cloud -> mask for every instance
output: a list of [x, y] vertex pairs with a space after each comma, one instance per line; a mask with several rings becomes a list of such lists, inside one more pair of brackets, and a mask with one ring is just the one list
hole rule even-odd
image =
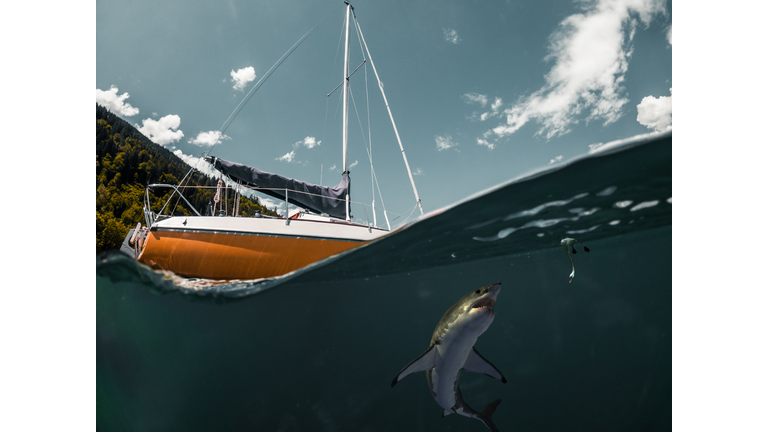
[[354, 160], [356, 161], [354, 162], [351, 164], [350, 164], [348, 168], [350, 168], [350, 169], [354, 167], [358, 164], [358, 160]]
[[549, 164], [552, 164], [558, 162], [563, 159], [563, 156], [561, 155], [558, 156], [550, 160]]
[[488, 147], [489, 150], [493, 150], [496, 146], [495, 144], [488, 141], [484, 138], [478, 138], [477, 140], [477, 144], [480, 145], [482, 145]]
[[484, 107], [488, 104], [488, 98], [486, 95], [482, 95], [477, 93], [468, 93], [461, 96], [465, 99], [465, 103], [472, 104], [479, 104]]
[[210, 131], [206, 132], [201, 132], [193, 139], [188, 140], [189, 143], [204, 147], [211, 146], [220, 143], [224, 140], [231, 140], [231, 137], [226, 135], [222, 135], [220, 131]]
[[[265, 207], [270, 210], [273, 210], [277, 212], [282, 215], [285, 213], [285, 201], [278, 201], [269, 197], [259, 196], [258, 198], [261, 205]], [[289, 216], [297, 212], [297, 210], [301, 210], [300, 208], [294, 205], [289, 203], [288, 208]]]
[[672, 130], [672, 88], [670, 88], [670, 97], [662, 96], [658, 98], [651, 96], [647, 96], [642, 99], [641, 103], [636, 106], [638, 110], [637, 121], [644, 126], [657, 132], [662, 132]]
[[672, 45], [672, 25], [670, 25], [668, 30], [667, 33], [667, 39], [670, 45]]
[[284, 155], [275, 159], [284, 162], [288, 162], [288, 163], [292, 162], [295, 157], [295, 151], [290, 151], [292, 152], [287, 153]]
[[448, 135], [444, 137], [439, 136], [435, 136], [436, 145], [439, 152], [440, 151], [445, 150], [454, 147], [458, 145], [458, 143], [452, 142], [452, 136]]
[[480, 116], [480, 121], [484, 121], [491, 117], [495, 117], [499, 116], [499, 110], [502, 105], [502, 99], [497, 97], [494, 101], [491, 106], [491, 111], [482, 113]]
[[166, 115], [158, 120], [148, 119], [142, 120], [143, 127], [135, 123], [135, 127], [143, 134], [148, 137], [154, 142], [159, 145], [166, 145], [180, 140], [184, 135], [182, 131], [178, 129], [181, 121], [179, 115]]
[[[502, 105], [502, 98], [496, 97], [491, 105], [491, 110], [480, 114], [477, 112], [473, 113], [472, 119], [479, 119], [480, 121], [484, 121], [492, 117], [497, 117], [500, 113], [499, 111]], [[467, 104], [478, 104], [485, 108], [489, 101], [488, 96], [476, 93], [468, 93], [461, 96]]]
[[424, 172], [420, 169], [422, 168], [418, 168], [414, 171], [412, 171], [412, 173], [415, 177], [416, 176], [424, 175]]
[[220, 175], [219, 171], [215, 170], [211, 164], [204, 160], [201, 160], [201, 158], [184, 154], [180, 149], [175, 151], [172, 153], [181, 159], [190, 166], [195, 168], [199, 171], [211, 177], [218, 178]]
[[307, 136], [301, 141], [296, 142], [293, 147], [298, 147], [298, 146], [303, 144], [306, 148], [311, 149], [321, 144], [321, 141], [316, 140], [316, 138], [312, 136]]
[[461, 39], [455, 29], [449, 29], [443, 28], [444, 35], [444, 39], [449, 42], [454, 44], [458, 44], [458, 42], [462, 40]]
[[495, 112], [499, 110], [499, 109], [502, 105], [502, 99], [498, 97], [496, 97], [491, 107], [493, 112]]
[[504, 111], [506, 122], [491, 130], [499, 138], [512, 134], [530, 121], [535, 121], [542, 125], [536, 135], [545, 135], [547, 139], [569, 133], [572, 125], [578, 123], [579, 115], [586, 113], [586, 121], [603, 121], [606, 126], [622, 117], [622, 109], [628, 100], [623, 94], [623, 84], [632, 52], [631, 43], [639, 20], [647, 27], [654, 16], [665, 13], [665, 0], [599, 0], [591, 3], [591, 8], [565, 18], [550, 38], [549, 53], [545, 59], [554, 61], [554, 65], [545, 76], [545, 85]]
[[329, 169], [329, 171], [337, 171], [337, 167], [335, 163], [334, 165], [332, 165]]
[[251, 66], [237, 70], [236, 73], [233, 69], [230, 74], [232, 78], [231, 81], [235, 83], [233, 87], [235, 90], [244, 91], [244, 89], [248, 83], [254, 81], [256, 78], [255, 69]]
[[96, 102], [103, 106], [112, 112], [122, 116], [132, 116], [139, 113], [139, 109], [132, 106], [124, 101], [131, 96], [126, 92], [121, 95], [117, 96], [118, 88], [113, 85], [106, 92], [96, 88]]
[[[237, 187], [238, 185], [226, 176], [222, 176], [221, 172], [215, 169], [212, 164], [199, 157], [184, 154], [181, 150], [177, 150], [172, 153], [178, 157], [187, 164], [207, 176], [217, 179], [221, 178], [225, 184], [231, 187]], [[256, 193], [256, 192], [246, 187], [240, 187], [240, 192], [244, 195], [250, 198], [254, 198], [259, 200], [261, 204], [271, 209], [279, 207], [282, 205], [284, 210], [284, 202], [279, 203]]]

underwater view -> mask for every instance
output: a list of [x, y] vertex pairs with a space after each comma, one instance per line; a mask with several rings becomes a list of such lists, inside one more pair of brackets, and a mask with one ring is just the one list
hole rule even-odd
[[392, 379], [427, 349], [440, 318], [467, 293], [500, 281], [492, 322], [473, 347], [502, 374], [506, 381], [465, 370], [458, 382], [464, 402], [477, 412], [500, 398], [491, 419], [499, 431], [664, 431], [672, 429], [672, 134], [668, 133], [593, 149], [590, 154], [511, 181], [425, 217], [388, 236], [278, 278], [227, 282], [187, 279], [144, 266], [115, 250], [96, 258], [96, 422], [98, 431], [177, 431], [246, 430], [269, 431], [488, 431], [482, 421], [456, 414], [446, 415], [433, 397], [423, 371], [403, 377], [395, 387]]

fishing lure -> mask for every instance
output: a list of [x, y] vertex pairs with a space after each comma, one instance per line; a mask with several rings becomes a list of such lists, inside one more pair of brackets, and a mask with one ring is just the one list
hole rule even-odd
[[[576, 254], [577, 252], [573, 245], [577, 243], [577, 240], [573, 238], [565, 238], [561, 240], [561, 245], [567, 253], [572, 267], [572, 271], [569, 277], [569, 282], [570, 284], [575, 276], [575, 268], [571, 254]], [[585, 253], [591, 250], [585, 246], [582, 242], [578, 241], [584, 248]]]

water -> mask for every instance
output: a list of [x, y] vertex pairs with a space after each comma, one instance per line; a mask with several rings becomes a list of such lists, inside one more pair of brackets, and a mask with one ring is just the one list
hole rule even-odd
[[[389, 384], [400, 369], [426, 349], [438, 318], [467, 291], [498, 280], [502, 282], [494, 323], [478, 340], [476, 349], [506, 375], [506, 384], [481, 375], [463, 373], [460, 384], [465, 401], [478, 411], [495, 398], [503, 399], [493, 418], [500, 431], [563, 431], [672, 430], [672, 273], [671, 134], [647, 141], [631, 143], [615, 152], [587, 158], [481, 194], [373, 244], [283, 278], [225, 284], [186, 280], [151, 271], [117, 255], [97, 260], [97, 426], [99, 430], [419, 431], [446, 430], [487, 431], [481, 422], [456, 415], [445, 417], [429, 392], [423, 373], [408, 376], [392, 389]], [[575, 279], [569, 285], [570, 261], [559, 243], [563, 237], [573, 237], [590, 247], [588, 254], [577, 244]]]

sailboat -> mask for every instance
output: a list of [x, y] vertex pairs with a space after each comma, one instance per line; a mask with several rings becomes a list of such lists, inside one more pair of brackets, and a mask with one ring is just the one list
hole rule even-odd
[[[144, 210], [146, 225], [143, 229], [140, 224], [127, 235], [123, 249], [132, 250], [137, 260], [154, 268], [168, 270], [180, 276], [218, 280], [247, 280], [280, 276], [340, 253], [376, 240], [393, 232], [387, 218], [387, 229], [376, 227], [374, 223], [352, 222], [350, 214], [350, 181], [347, 154], [348, 147], [350, 27], [352, 18], [379, 84], [411, 182], [419, 210], [423, 216], [421, 203], [394, 119], [352, 6], [346, 1], [345, 52], [342, 87], [343, 92], [342, 181], [335, 187], [320, 186], [262, 171], [252, 167], [206, 155], [204, 159], [232, 183], [255, 190], [284, 201], [286, 211], [284, 217], [238, 217], [234, 215], [201, 215], [181, 194], [180, 186], [155, 184], [147, 187], [165, 186], [173, 189], [197, 215], [191, 216], [171, 216], [154, 213], [149, 207], [149, 199], [145, 200]], [[288, 216], [288, 203], [301, 207], [304, 211]]]

